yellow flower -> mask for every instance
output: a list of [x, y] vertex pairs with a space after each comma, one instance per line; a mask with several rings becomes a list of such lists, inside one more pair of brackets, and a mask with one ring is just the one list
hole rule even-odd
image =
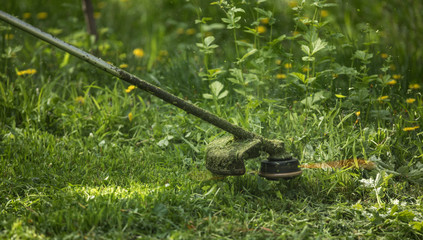
[[320, 14], [321, 12], [321, 17], [323, 17], [324, 18], [329, 16], [329, 12], [326, 10], [321, 10]]
[[381, 53], [381, 56], [380, 54], [381, 58], [385, 59], [388, 58], [389, 55], [385, 53]]
[[382, 96], [377, 99], [380, 101], [381, 101], [385, 100], [389, 98], [388, 96]]
[[25, 14], [24, 12], [22, 16], [23, 18], [24, 19], [29, 19], [31, 17], [31, 13], [27, 12], [25, 12]]
[[137, 87], [135, 85], [131, 85], [124, 91], [127, 93], [129, 93]]
[[278, 65], [279, 65], [283, 62], [279, 59], [278, 59], [274, 61], [276, 62], [275, 63]]
[[391, 64], [390, 67], [391, 70], [394, 71], [396, 70], [396, 66], [393, 64]]
[[179, 28], [175, 31], [179, 34], [182, 34], [186, 31], [182, 28]]
[[260, 23], [264, 24], [268, 24], [269, 22], [269, 18], [262, 18], [261, 20], [260, 18]]
[[107, 4], [104, 2], [98, 2], [97, 7], [100, 9], [104, 8]]
[[389, 85], [394, 85], [398, 82], [396, 80], [392, 80], [386, 83]]
[[133, 115], [131, 111], [128, 115], [128, 118], [130, 122], [133, 120]]
[[416, 84], [411, 84], [409, 85], [409, 89], [420, 89], [421, 86], [419, 84], [415, 83]]
[[362, 112], [358, 111], [356, 113], [355, 111], [355, 115], [358, 117], [359, 117], [361, 113]]
[[336, 94], [334, 95], [338, 98], [345, 98], [347, 97], [341, 94]]
[[39, 12], [38, 14], [37, 12], [36, 18], [42, 20], [47, 18], [48, 17], [48, 13], [46, 12]]
[[282, 73], [280, 73], [276, 75], [276, 78], [279, 79], [283, 79], [287, 78], [287, 75]]
[[255, 30], [256, 30], [257, 33], [262, 34], [260, 33], [265, 33], [267, 29], [266, 28], [265, 26], [257, 26]]
[[413, 127], [407, 127], [403, 128], [403, 131], [413, 131], [419, 128], [419, 126], [415, 126]]
[[410, 104], [415, 102], [417, 100], [414, 98], [408, 98], [407, 100], [406, 98], [406, 103], [409, 103]]
[[311, 70], [309, 67], [305, 66], [302, 68], [303, 73], [304, 72], [306, 72]]
[[287, 70], [288, 69], [292, 68], [292, 64], [290, 63], [285, 63], [284, 66]]
[[144, 52], [143, 49], [139, 48], [137, 48], [133, 50], [133, 54], [138, 58], [142, 58], [144, 56]]
[[128, 68], [128, 64], [122, 63], [124, 64], [120, 64], [119, 67], [122, 68]]
[[101, 16], [101, 12], [94, 12], [93, 15], [94, 19], [99, 19]]
[[5, 37], [6, 40], [10, 40], [14, 39], [14, 34], [6, 34]]
[[36, 73], [37, 72], [36, 69], [28, 69], [26, 70], [18, 71], [17, 74], [18, 76], [25, 75], [32, 75]]
[[401, 78], [401, 75], [399, 74], [394, 74], [393, 77], [393, 79], [397, 80]]
[[293, 8], [297, 6], [297, 1], [292, 1], [288, 2], [289, 7]]
[[80, 96], [79, 96], [75, 98], [75, 102], [82, 105], [83, 103], [84, 105], [85, 101], [84, 97]]
[[196, 33], [196, 30], [194, 28], [190, 28], [188, 29], [184, 32], [188, 35], [192, 35]]

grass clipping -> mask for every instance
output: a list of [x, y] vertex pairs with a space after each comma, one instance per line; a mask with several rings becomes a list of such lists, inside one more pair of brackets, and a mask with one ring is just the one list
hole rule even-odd
[[268, 153], [271, 156], [275, 156], [285, 158], [286, 153], [282, 142], [277, 140], [270, 140], [258, 137], [259, 138], [241, 139], [243, 140], [236, 139], [232, 136], [225, 137], [216, 139], [209, 144], [206, 150], [206, 166], [212, 173], [222, 175], [243, 175], [246, 171], [244, 163], [244, 160], [259, 157], [264, 152]]

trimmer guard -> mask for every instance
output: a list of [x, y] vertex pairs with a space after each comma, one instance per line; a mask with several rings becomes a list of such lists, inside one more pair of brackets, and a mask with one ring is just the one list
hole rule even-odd
[[261, 140], [259, 139], [236, 140], [231, 136], [220, 138], [214, 140], [207, 146], [206, 153], [206, 166], [208, 170], [215, 174], [222, 175], [243, 175], [246, 171], [244, 163], [244, 160], [251, 158], [260, 157], [260, 150], [262, 146]]

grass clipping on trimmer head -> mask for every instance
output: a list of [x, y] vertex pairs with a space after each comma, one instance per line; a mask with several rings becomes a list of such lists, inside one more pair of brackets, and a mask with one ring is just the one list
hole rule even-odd
[[280, 158], [282, 159], [291, 157], [286, 153], [283, 142], [278, 140], [271, 140], [263, 138], [241, 139], [237, 139], [231, 135], [226, 137], [218, 138], [209, 143], [206, 150], [206, 166], [212, 173], [220, 175], [243, 175], [246, 171], [244, 163], [244, 160], [260, 157], [262, 153], [267, 153], [271, 156]]

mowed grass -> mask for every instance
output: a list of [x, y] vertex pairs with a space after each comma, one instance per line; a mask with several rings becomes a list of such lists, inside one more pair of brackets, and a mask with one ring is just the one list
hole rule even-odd
[[[303, 163], [359, 158], [374, 161], [378, 167], [374, 170], [338, 169], [305, 169], [301, 177], [289, 180], [269, 181], [258, 176], [259, 158], [246, 162], [247, 172], [244, 176], [224, 178], [210, 174], [204, 166], [206, 145], [213, 139], [225, 135], [222, 131], [108, 75], [28, 35], [1, 23], [0, 140], [0, 239], [278, 239], [373, 239], [384, 238], [423, 239], [422, 174], [422, 149], [421, 135], [417, 127], [421, 121], [421, 100], [418, 89], [407, 89], [406, 96], [416, 101], [407, 105], [398, 91], [386, 86], [378, 93], [376, 82], [369, 94], [375, 95], [357, 107], [350, 107], [349, 96], [340, 89], [341, 82], [333, 89], [348, 96], [328, 99], [303, 106], [302, 87], [309, 95], [317, 86], [290, 84], [275, 74], [289, 74], [291, 67], [283, 64], [289, 56], [281, 54], [282, 64], [274, 71], [260, 71], [261, 58], [249, 54], [245, 59], [258, 59], [254, 63], [242, 65], [256, 67], [254, 73], [266, 80], [256, 86], [254, 81], [237, 89], [237, 85], [213, 75], [213, 66], [235, 54], [233, 35], [231, 31], [216, 35], [226, 51], [218, 50], [204, 58], [195, 43], [203, 41], [198, 35], [202, 31], [193, 23], [205, 11], [219, 21], [219, 8], [211, 8], [208, 2], [162, 1], [114, 1], [94, 2], [101, 36], [97, 44], [84, 33], [81, 6], [71, 2], [43, 5], [24, 0], [23, 3], [9, 2], [1, 9], [16, 15], [84, 49], [100, 55], [105, 59], [211, 111], [215, 112], [235, 123], [267, 137], [284, 140], [289, 151]], [[230, 92], [229, 96], [213, 101], [202, 97], [204, 93], [216, 94], [209, 86], [217, 77]], [[295, 15], [288, 15], [280, 19], [279, 25], [293, 24]], [[290, 6], [288, 2], [274, 7], [277, 12]], [[244, 93], [254, 93], [263, 97], [252, 98]], [[134, 54], [133, 49], [142, 49], [143, 54]], [[377, 99], [386, 94], [393, 100]], [[185, 14], [178, 14], [174, 9], [180, 9]], [[303, 75], [313, 75], [307, 69]], [[209, 76], [204, 76], [205, 69], [209, 70]], [[274, 56], [269, 55], [273, 66]], [[338, 62], [351, 60], [346, 57]], [[257, 43], [262, 38], [255, 36]]]

